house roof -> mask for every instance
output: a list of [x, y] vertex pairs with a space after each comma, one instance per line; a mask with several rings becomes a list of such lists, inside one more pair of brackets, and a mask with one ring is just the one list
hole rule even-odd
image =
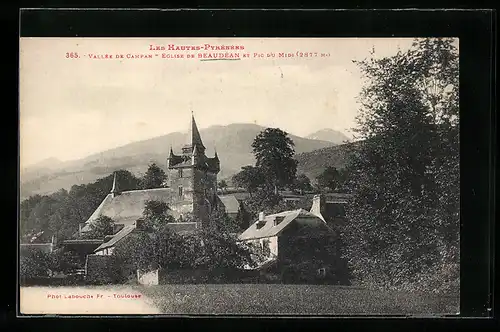
[[129, 225], [131, 226], [126, 226], [123, 228], [117, 233], [108, 241], [102, 244], [97, 248], [93, 251], [96, 252], [111, 247], [131, 233], [136, 228], [135, 225]]
[[[302, 209], [297, 210], [285, 211], [280, 213], [264, 216], [265, 223], [262, 227], [258, 228], [257, 225], [259, 221], [255, 222], [239, 236], [239, 240], [249, 240], [277, 236], [294, 221], [304, 225], [311, 225], [323, 227], [328, 227], [324, 221], [314, 214]], [[278, 225], [274, 225], [274, 221], [278, 217], [285, 217]]]
[[225, 207], [226, 213], [237, 213], [239, 210], [240, 203], [239, 202], [234, 195], [220, 195], [219, 198], [224, 205]]
[[[135, 224], [126, 226], [113, 236], [110, 240], [106, 242], [101, 244], [98, 248], [96, 248], [94, 252], [97, 252], [102, 250], [108, 248], [115, 246], [118, 242], [122, 240], [134, 231], [136, 228]], [[168, 223], [166, 227], [170, 229], [174, 232], [178, 234], [185, 234], [194, 232], [197, 228], [197, 222], [180, 222], [178, 223]]]

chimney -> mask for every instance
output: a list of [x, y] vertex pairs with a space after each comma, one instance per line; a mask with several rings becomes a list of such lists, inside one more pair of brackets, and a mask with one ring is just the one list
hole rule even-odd
[[322, 195], [315, 195], [313, 198], [313, 202], [312, 206], [310, 210], [311, 213], [317, 216], [324, 221], [325, 221], [325, 212], [326, 204], [325, 197]]
[[266, 222], [265, 220], [265, 216], [264, 212], [260, 212], [259, 215], [259, 219], [256, 225], [258, 229], [259, 228], [260, 228], [264, 226]]

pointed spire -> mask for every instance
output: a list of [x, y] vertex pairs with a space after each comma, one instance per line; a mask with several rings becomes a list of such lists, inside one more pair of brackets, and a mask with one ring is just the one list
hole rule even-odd
[[214, 155], [214, 159], [219, 160], [216, 148], [214, 145], [214, 150], [215, 154]]
[[197, 145], [202, 148], [204, 148], [204, 146], [194, 117], [194, 115], [192, 112], [191, 117], [191, 122], [190, 129], [188, 135], [188, 144], [192, 146]]
[[113, 197], [114, 197], [120, 193], [118, 188], [117, 179], [117, 174], [118, 173], [114, 172], [113, 184], [112, 186], [111, 193]]
[[172, 157], [174, 156], [172, 145], [170, 145], [170, 155], [169, 153], [170, 157]]

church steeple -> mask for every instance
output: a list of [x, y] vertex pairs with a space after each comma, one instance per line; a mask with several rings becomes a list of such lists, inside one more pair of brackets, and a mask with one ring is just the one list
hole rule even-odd
[[120, 193], [117, 182], [117, 175], [115, 171], [114, 174], [114, 175], [112, 188], [110, 194], [111, 192], [112, 197], [115, 197], [120, 194]]
[[205, 149], [205, 147], [203, 144], [194, 116], [193, 112], [191, 115], [191, 122], [188, 131], [187, 140], [183, 150], [184, 153], [189, 153], [193, 151], [194, 146], [198, 147], [200, 153], [204, 153]]

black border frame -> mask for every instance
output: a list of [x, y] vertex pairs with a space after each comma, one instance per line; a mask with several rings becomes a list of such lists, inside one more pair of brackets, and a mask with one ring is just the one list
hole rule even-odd
[[[251, 37], [424, 37], [447, 36], [460, 38], [460, 84], [461, 128], [461, 271], [461, 317], [485, 318], [491, 316], [493, 284], [493, 238], [495, 214], [494, 183], [495, 146], [493, 140], [496, 133], [494, 106], [494, 60], [496, 29], [496, 13], [490, 10], [394, 10], [295, 10], [291, 9], [247, 10], [195, 9], [175, 10], [76, 10], [61, 9], [53, 11], [43, 10], [32, 10], [21, 13], [20, 37]], [[431, 320], [415, 318], [407, 320], [389, 319], [365, 321], [370, 324], [388, 323], [393, 328], [401, 329], [409, 320], [413, 323], [434, 324], [438, 327], [455, 325], [458, 318], [440, 318]], [[95, 323], [105, 326], [102, 319], [86, 318], [58, 319], [58, 323], [69, 328], [74, 323]], [[238, 318], [248, 324], [280, 324], [291, 319], [260, 318], [256, 319]], [[298, 326], [311, 328], [324, 319], [299, 318], [291, 321]], [[35, 323], [40, 327], [54, 319], [21, 318], [17, 320], [23, 326]], [[211, 318], [210, 322], [222, 327], [233, 319]], [[111, 318], [121, 330], [129, 324], [127, 320]], [[184, 323], [189, 320], [168, 317], [170, 323]], [[358, 321], [363, 318], [356, 317], [342, 320], [343, 324]], [[145, 318], [133, 319], [140, 324], [156, 320]], [[10, 305], [9, 316], [16, 315], [17, 307]], [[461, 320], [462, 326], [471, 326], [473, 320]], [[207, 318], [199, 318], [196, 323], [205, 322]], [[18, 150], [16, 149], [16, 167], [18, 167]]]

